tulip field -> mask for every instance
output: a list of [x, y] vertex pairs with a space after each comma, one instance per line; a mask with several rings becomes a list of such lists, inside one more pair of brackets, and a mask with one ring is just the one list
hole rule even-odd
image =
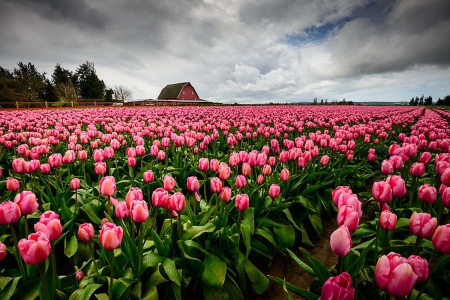
[[[282, 285], [286, 299], [450, 299], [450, 112], [407, 106], [220, 106], [214, 107], [164, 107], [15, 110], [0, 110], [0, 299], [190, 299], [239, 300], [265, 293], [274, 285]], [[315, 278], [308, 288], [298, 287], [281, 278], [265, 275], [273, 260], [283, 255]], [[328, 240], [337, 264], [329, 268], [310, 253], [318, 236]], [[330, 236], [323, 236], [323, 221], [328, 218], [337, 227]]]

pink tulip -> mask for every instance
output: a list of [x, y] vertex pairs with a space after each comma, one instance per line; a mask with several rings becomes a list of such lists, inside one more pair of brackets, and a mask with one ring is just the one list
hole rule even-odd
[[164, 151], [165, 150], [159, 150], [158, 153], [157, 158], [160, 162], [161, 161], [165, 160], [166, 155]]
[[246, 162], [242, 164], [242, 175], [247, 176], [249, 176], [251, 174], [252, 170], [251, 166], [247, 163]]
[[227, 186], [223, 188], [219, 195], [220, 199], [224, 202], [228, 203], [231, 199], [231, 188]]
[[218, 174], [220, 179], [223, 180], [227, 180], [229, 177], [231, 172], [230, 167], [229, 167], [225, 164], [226, 165], [219, 166], [219, 174]]
[[8, 178], [6, 182], [6, 187], [8, 191], [13, 191], [13, 192], [17, 191], [20, 187], [20, 184], [18, 180], [14, 178]]
[[344, 272], [337, 276], [333, 278], [333, 277], [328, 278], [324, 284], [322, 288], [321, 295], [321, 300], [353, 300], [354, 298], [355, 290], [352, 286], [352, 278], [348, 273]]
[[137, 162], [136, 163], [136, 158], [134, 157], [128, 157], [127, 162], [128, 160], [128, 166], [131, 167], [135, 167]]
[[142, 222], [146, 221], [149, 215], [147, 203], [145, 201], [141, 200], [134, 200], [131, 202], [130, 209], [130, 215], [134, 222], [142, 223]]
[[166, 207], [168, 201], [169, 195], [167, 191], [162, 188], [157, 188], [152, 194], [152, 205], [156, 207]]
[[284, 168], [280, 173], [280, 180], [284, 182], [287, 182], [290, 178], [290, 174], [288, 169]]
[[212, 192], [215, 193], [220, 193], [222, 190], [222, 182], [219, 177], [215, 177], [210, 180], [210, 187]]
[[197, 201], [200, 201], [200, 197], [197, 192], [200, 188], [200, 185], [198, 180], [196, 176], [191, 176], [187, 178], [187, 186], [188, 190], [194, 193], [194, 196]]
[[200, 158], [199, 161], [198, 165], [200, 170], [203, 171], [207, 171], [209, 168], [209, 162], [208, 158]]
[[418, 190], [418, 195], [420, 200], [426, 203], [430, 203], [431, 204], [435, 202], [436, 202], [437, 196], [437, 191], [435, 187], [428, 185], [430, 184], [425, 184], [421, 186], [420, 186]]
[[382, 203], [386, 203], [392, 200], [392, 189], [390, 185], [386, 182], [382, 181], [378, 181], [380, 182], [375, 182], [372, 187], [372, 195], [374, 199], [375, 200]]
[[12, 167], [14, 171], [14, 172], [19, 173], [24, 173], [25, 171], [26, 163], [24, 159], [22, 158], [17, 158], [12, 161]]
[[8, 253], [6, 245], [1, 242], [0, 243], [0, 261], [3, 261], [7, 254]]
[[276, 184], [272, 184], [269, 189], [269, 196], [274, 199], [278, 197], [280, 194], [280, 190], [281, 192], [280, 186]]
[[143, 145], [140, 145], [136, 146], [136, 155], [139, 156], [144, 156], [145, 154], [145, 147]]
[[122, 227], [121, 227], [109, 222], [106, 222], [102, 227], [101, 231], [99, 235], [99, 239], [103, 247], [107, 250], [113, 250], [121, 246], [123, 235], [123, 231]]
[[247, 183], [245, 176], [241, 175], [238, 175], [236, 178], [235, 184], [237, 189], [245, 188], [245, 187]]
[[55, 218], [41, 218], [39, 222], [35, 224], [34, 225], [34, 230], [37, 232], [43, 232], [48, 238], [50, 242], [54, 241], [55, 240], [61, 236], [62, 232], [62, 227], [59, 219]]
[[352, 192], [349, 186], [338, 186], [333, 190], [331, 195], [332, 199], [336, 206], [338, 206], [338, 201], [341, 194], [346, 193], [352, 194]]
[[126, 197], [125, 198], [126, 204], [129, 209], [131, 209], [131, 202], [135, 200], [143, 200], [143, 193], [141, 189], [136, 187], [131, 187], [127, 193]]
[[9, 225], [18, 221], [21, 215], [21, 210], [19, 206], [14, 202], [9, 201], [5, 201], [5, 202], [0, 203], [0, 225]]
[[446, 186], [450, 186], [450, 168], [448, 168], [444, 170], [442, 174], [440, 179], [441, 183], [445, 185]]
[[60, 167], [62, 163], [62, 155], [58, 153], [54, 154], [53, 154], [48, 158], [48, 162], [51, 167], [54, 168]]
[[419, 177], [423, 175], [425, 171], [425, 165], [423, 163], [417, 162], [413, 164], [410, 169], [410, 174], [415, 177]]
[[430, 162], [432, 157], [430, 152], [424, 152], [420, 155], [419, 160], [419, 162], [425, 164], [425, 165], [429, 163]]
[[389, 160], [385, 159], [381, 164], [381, 172], [386, 175], [388, 174], [392, 174], [394, 170], [392, 163]]
[[15, 196], [14, 201], [20, 208], [22, 215], [26, 215], [34, 213], [37, 209], [39, 205], [37, 201], [36, 195], [30, 191], [23, 191]]
[[148, 170], [144, 172], [143, 177], [144, 182], [149, 183], [153, 182], [154, 180], [154, 174], [152, 170]]
[[422, 238], [428, 238], [432, 236], [436, 228], [437, 224], [437, 220], [436, 217], [432, 218], [430, 214], [426, 213], [421, 213], [413, 212], [412, 217], [411, 215], [409, 226], [411, 233]]
[[18, 249], [21, 256], [26, 264], [35, 265], [39, 264], [45, 261], [49, 255], [51, 251], [51, 245], [49, 240], [47, 236], [42, 232], [37, 232], [29, 235], [27, 239], [23, 239], [18, 242]]
[[396, 155], [389, 157], [389, 161], [392, 165], [394, 170], [398, 170], [404, 167], [404, 165], [402, 157], [397, 155]]
[[78, 282], [82, 281], [85, 276], [84, 272], [82, 270], [78, 270], [75, 275], [75, 278]]
[[176, 216], [178, 216], [178, 213], [184, 210], [186, 204], [185, 197], [181, 192], [177, 192], [171, 196], [167, 204], [167, 209], [172, 211], [172, 214]]
[[429, 272], [428, 261], [425, 259], [419, 256], [414, 255], [410, 255], [407, 260], [408, 262], [411, 266], [413, 271], [417, 276], [417, 277], [416, 281], [423, 282], [425, 282], [428, 278]]
[[168, 175], [165, 175], [163, 181], [163, 186], [166, 191], [169, 191], [174, 189], [175, 185], [175, 181], [173, 177]]
[[77, 156], [79, 161], [83, 161], [87, 160], [87, 151], [85, 150], [80, 150], [79, 152], [78, 150]]
[[387, 183], [391, 186], [392, 190], [392, 196], [395, 197], [401, 197], [405, 195], [407, 191], [406, 188], [405, 181], [400, 177], [402, 176], [393, 175], [395, 176], [390, 176], [386, 179], [386, 183]]
[[391, 231], [395, 229], [397, 222], [397, 216], [393, 213], [387, 210], [383, 210], [380, 215], [379, 222], [380, 227], [386, 230]]
[[63, 158], [62, 157], [62, 162], [66, 164], [72, 163], [75, 159], [76, 156], [74, 151], [72, 150], [67, 150], [65, 154]]
[[257, 179], [256, 181], [258, 185], [262, 185], [263, 184], [265, 179], [263, 175], [258, 175]]
[[403, 297], [410, 293], [417, 277], [407, 259], [396, 253], [392, 252], [379, 258], [375, 270], [375, 279], [377, 284], [381, 290], [387, 291], [389, 295], [396, 297]]
[[347, 255], [353, 245], [348, 227], [346, 225], [342, 225], [336, 229], [330, 236], [330, 245], [333, 251], [339, 256], [343, 257]]
[[328, 155], [325, 155], [321, 157], [320, 162], [321, 165], [324, 166], [328, 165], [330, 159]]
[[106, 176], [102, 178], [99, 183], [99, 189], [101, 194], [108, 197], [112, 196], [115, 193], [116, 189], [116, 185], [115, 178], [112, 176]]
[[215, 159], [211, 159], [210, 164], [210, 168], [212, 172], [217, 172], [219, 169], [219, 160]]
[[80, 225], [78, 231], [78, 235], [79, 239], [83, 242], [89, 242], [94, 236], [94, 228], [92, 224], [90, 223], [84, 223]]
[[444, 206], [449, 208], [450, 206], [450, 187], [446, 187], [445, 185], [442, 185], [444, 188], [441, 193], [442, 203]]
[[241, 211], [245, 211], [249, 206], [249, 198], [247, 194], [237, 194], [235, 198], [235, 205], [236, 209], [240, 210]]
[[345, 205], [341, 206], [338, 212], [337, 217], [337, 222], [339, 226], [345, 225], [347, 226], [349, 231], [353, 232], [354, 231], [358, 228], [359, 222], [359, 215], [358, 213], [353, 206], [349, 206]]
[[263, 168], [262, 172], [265, 177], [266, 175], [266, 177], [270, 175], [272, 171], [272, 167], [271, 169], [270, 165], [266, 164], [263, 167]]
[[49, 164], [41, 164], [40, 169], [43, 174], [47, 174], [51, 172], [51, 168]]
[[434, 233], [432, 238], [432, 242], [435, 248], [441, 252], [445, 254], [450, 254], [450, 224], [446, 224], [438, 227]]
[[105, 162], [99, 162], [95, 163], [94, 167], [94, 171], [97, 175], [101, 175], [105, 174], [107, 169], [106, 164]]
[[101, 149], [96, 149], [95, 151], [94, 149], [93, 156], [92, 154], [94, 162], [99, 163], [97, 162], [102, 162], [104, 161], [104, 157], [103, 150]]
[[[124, 201], [120, 201], [122, 202], [118, 202], [116, 206], [115, 204], [115, 213], [117, 218], [120, 219], [124, 219], [130, 216], [130, 208], [129, 210], [127, 203]], [[134, 201], [136, 200], [131, 200]], [[130, 204], [131, 206], [131, 203]]]
[[72, 190], [76, 190], [80, 189], [81, 186], [80, 179], [76, 178], [72, 178], [69, 185]]

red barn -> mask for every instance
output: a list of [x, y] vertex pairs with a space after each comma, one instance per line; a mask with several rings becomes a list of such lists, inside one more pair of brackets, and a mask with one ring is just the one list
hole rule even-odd
[[189, 101], [196, 100], [201, 100], [194, 88], [189, 82], [184, 82], [180, 83], [170, 84], [164, 87], [160, 93], [157, 99], [160, 100], [177, 100], [181, 101], [185, 100]]

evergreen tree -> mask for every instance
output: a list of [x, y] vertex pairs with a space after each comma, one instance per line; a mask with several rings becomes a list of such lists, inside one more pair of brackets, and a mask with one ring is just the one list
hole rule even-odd
[[27, 65], [22, 62], [18, 62], [18, 68], [13, 69], [13, 74], [15, 82], [15, 90], [19, 99], [23, 101], [31, 101], [38, 98], [40, 94], [44, 91], [45, 87], [45, 73], [39, 73], [36, 69], [34, 65], [29, 62]]
[[81, 98], [88, 99], [104, 99], [105, 95], [105, 85], [103, 81], [99, 79], [97, 75], [94, 67], [94, 63], [88, 62], [88, 61], [80, 66], [76, 71], [77, 79], [77, 86], [79, 89]]
[[410, 101], [410, 106], [414, 106], [414, 96]]
[[44, 101], [53, 102], [57, 102], [59, 99], [58, 94], [55, 87], [50, 80], [46, 79], [45, 82], [45, 86], [44, 90], [40, 92], [39, 98], [43, 100]]
[[14, 106], [13, 102], [17, 100], [16, 98], [17, 98], [15, 90], [15, 81], [12, 73], [8, 70], [0, 66], [0, 101], [3, 102], [12, 102], [10, 103], [12, 104], [8, 106]]
[[424, 104], [425, 106], [429, 106], [432, 105], [432, 99], [431, 95], [427, 97], [424, 99]]

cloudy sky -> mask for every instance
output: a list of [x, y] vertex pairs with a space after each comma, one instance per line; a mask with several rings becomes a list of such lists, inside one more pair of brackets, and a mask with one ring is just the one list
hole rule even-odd
[[30, 0], [2, 0], [0, 4], [0, 66], [12, 70], [19, 61], [33, 63], [40, 72], [46, 72], [50, 76], [56, 64], [73, 71], [85, 61], [94, 62], [97, 73], [107, 86], [123, 85], [133, 90], [133, 98], [155, 98], [166, 84], [187, 81], [191, 82], [202, 99], [227, 103], [310, 102], [313, 98], [361, 101], [409, 101], [413, 96], [432, 95], [433, 101], [450, 94], [450, 0], [444, 0], [248, 0]]

